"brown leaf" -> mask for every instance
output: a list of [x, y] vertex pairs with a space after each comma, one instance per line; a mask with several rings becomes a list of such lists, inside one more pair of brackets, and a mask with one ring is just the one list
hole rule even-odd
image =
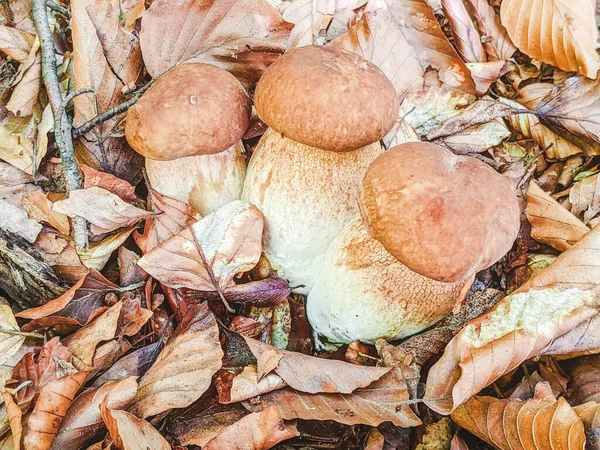
[[41, 63], [41, 53], [38, 51], [31, 65], [25, 69], [21, 79], [15, 86], [10, 99], [6, 106], [8, 110], [17, 116], [29, 116], [33, 114], [34, 106], [38, 100], [38, 95], [40, 91], [42, 82]]
[[219, 341], [219, 332], [215, 318], [205, 303], [191, 306], [183, 320], [179, 325], [173, 337], [161, 352], [155, 362], [140, 381], [135, 403], [132, 407], [136, 415], [144, 417], [158, 414], [171, 408], [181, 408], [187, 406], [199, 398], [211, 384], [211, 378], [217, 370], [221, 368], [223, 353]]
[[554, 89], [555, 85], [551, 83], [531, 83], [519, 89], [515, 98], [515, 101], [519, 103], [528, 109], [535, 110], [542, 99]]
[[408, 92], [423, 88], [423, 76], [424, 70], [421, 66], [415, 52], [402, 33], [393, 23], [389, 12], [386, 8], [364, 14], [360, 20], [350, 26], [348, 32], [332, 41], [332, 45], [358, 54], [378, 66], [388, 77], [394, 86], [399, 97], [403, 98]]
[[199, 214], [188, 205], [177, 200], [164, 196], [156, 191], [150, 189], [148, 197], [148, 204], [153, 215], [146, 220], [143, 234], [134, 233], [134, 238], [142, 251], [146, 253], [155, 248], [160, 244], [190, 225], [200, 218]]
[[579, 216], [583, 211], [583, 223], [586, 224], [600, 212], [600, 174], [595, 174], [574, 183], [569, 194], [569, 201], [572, 205], [571, 210], [574, 215]]
[[[9, 115], [0, 120], [0, 141], [2, 144], [0, 147], [0, 158], [27, 173], [31, 174], [37, 169], [46, 149], [42, 137], [53, 127], [52, 115], [49, 107], [48, 110], [49, 114], [43, 114], [42, 119], [37, 128], [39, 132], [37, 143], [35, 139], [36, 124], [34, 117], [16, 117]], [[37, 144], [37, 158], [34, 157], [34, 150]], [[51, 120], [44, 123], [44, 119]]]
[[347, 425], [362, 424], [376, 426], [385, 421], [389, 421], [399, 426], [405, 427], [418, 426], [421, 422], [408, 406], [401, 406], [409, 397], [406, 384], [399, 370], [395, 368], [366, 388], [358, 388], [351, 394], [336, 394], [332, 393], [310, 394], [297, 391], [290, 388], [280, 389], [264, 395], [260, 396], [261, 404], [265, 407], [276, 406], [282, 417], [287, 420], [298, 418], [308, 420], [333, 420]]
[[144, 60], [148, 71], [154, 79], [176, 65], [188, 61], [203, 62], [216, 65], [229, 71], [239, 79], [246, 88], [256, 83], [266, 68], [284, 52], [293, 25], [284, 21], [280, 14], [264, 0], [179, 0], [175, 1], [156, 0], [143, 16], [140, 37]]
[[498, 61], [478, 62], [465, 64], [470, 72], [476, 87], [476, 93], [482, 96], [486, 94], [491, 84], [495, 82], [502, 73], [502, 70], [506, 61], [500, 60]]
[[0, 25], [0, 51], [12, 59], [21, 63], [25, 61], [29, 55], [35, 39], [35, 35], [23, 31], [15, 27], [11, 27], [4, 25]]
[[151, 213], [138, 208], [125, 202], [118, 196], [102, 188], [95, 186], [71, 191], [69, 197], [66, 199], [58, 201], [54, 204], [53, 211], [68, 215], [70, 217], [80, 216], [85, 218], [91, 225], [90, 229], [92, 233], [97, 235], [110, 232], [119, 228], [131, 226], [151, 215]]
[[10, 333], [10, 331], [19, 331], [19, 327], [10, 306], [0, 297], [0, 366], [4, 364], [11, 356], [18, 352], [25, 340], [25, 336]]
[[586, 442], [586, 449], [597, 450], [600, 448], [600, 405], [595, 402], [589, 402], [582, 405], [576, 406], [573, 408], [584, 424], [587, 441]]
[[[291, 290], [289, 284], [286, 280], [276, 277], [272, 277], [265, 279], [247, 283], [234, 285], [223, 290], [223, 296], [229, 302], [254, 306], [259, 307], [274, 307], [285, 301], [290, 294]], [[184, 298], [192, 300], [200, 300], [219, 301], [220, 297], [217, 291], [184, 291]]]
[[469, 448], [464, 440], [457, 434], [452, 438], [450, 450], [469, 450]]
[[567, 373], [571, 379], [570, 387], [572, 404], [583, 404], [589, 402], [600, 402], [600, 355], [593, 355], [566, 361], [565, 368]]
[[250, 270], [259, 260], [261, 251], [263, 224], [263, 216], [257, 208], [244, 201], [236, 200], [224, 206], [170, 238], [141, 258], [138, 264], [154, 278], [170, 287], [177, 288], [183, 287], [205, 291], [213, 291], [217, 289], [224, 289], [232, 285], [233, 278], [236, 274]]
[[433, 141], [448, 148], [455, 154], [482, 153], [500, 144], [512, 135], [501, 121], [493, 120], [492, 121], [470, 127], [455, 134]]
[[457, 424], [498, 449], [504, 450], [537, 448], [583, 449], [586, 442], [583, 423], [576, 413], [563, 398], [555, 399], [547, 383], [539, 383], [536, 387], [536, 393], [533, 399], [522, 401], [518, 399], [498, 399], [490, 397], [474, 397], [457, 408], [452, 414], [452, 418]]
[[[126, 15], [130, 7], [136, 7], [135, 2], [123, 3], [117, 0], [73, 0], [71, 4], [71, 16], [74, 47], [73, 52], [73, 78], [75, 90], [88, 88], [94, 92], [77, 96], [74, 101], [74, 114], [73, 125], [77, 127], [124, 100], [122, 93], [124, 87], [134, 85], [143, 67], [139, 42], [135, 34], [121, 25], [121, 14]], [[89, 132], [80, 140], [76, 150], [81, 159], [88, 164], [120, 177], [130, 180], [137, 174], [143, 163], [143, 158], [128, 146], [124, 137], [114, 135], [122, 116], [117, 116], [102, 123]]]
[[[57, 450], [76, 450], [80, 448], [100, 431], [104, 425], [100, 410], [100, 406], [108, 395], [111, 394], [110, 403], [110, 407], [116, 409], [125, 409], [134, 397], [137, 386], [134, 376], [120, 381], [110, 381], [98, 388], [88, 389], [75, 398], [64, 419], [53, 443], [53, 448]], [[116, 395], [112, 392], [119, 385], [129, 384], [133, 381], [135, 385], [134, 391], [129, 393], [121, 391], [124, 395]]]
[[498, 303], [493, 310], [469, 323], [448, 345], [442, 357], [429, 371], [425, 401], [430, 408], [442, 413], [449, 413], [472, 396], [504, 374], [512, 370], [534, 355], [557, 354], [585, 351], [600, 347], [600, 335], [595, 331], [600, 323], [598, 285], [600, 277], [600, 229], [592, 230], [570, 249], [559, 255], [555, 262], [539, 272], [516, 291]]
[[75, 246], [73, 242], [65, 237], [60, 235], [55, 231], [43, 228], [35, 242], [35, 246], [45, 260], [52, 265], [52, 269], [58, 278], [68, 283], [75, 283], [87, 274], [88, 270], [81, 262]]
[[512, 57], [516, 49], [508, 36], [506, 30], [502, 25], [499, 16], [495, 13], [494, 9], [487, 0], [467, 0], [469, 9], [475, 20], [480, 34], [485, 37], [483, 44], [485, 50], [489, 57], [496, 60], [506, 60]]
[[259, 379], [258, 373], [255, 366], [249, 365], [240, 374], [235, 376], [229, 383], [224, 383], [217, 379], [216, 383], [216, 387], [219, 394], [219, 402], [225, 404], [230, 403], [234, 403], [256, 397], [275, 390], [282, 388], [288, 385], [280, 376], [274, 373], [270, 373]]
[[373, 2], [373, 10], [385, 3], [388, 8], [395, 25], [404, 35], [408, 42], [413, 48], [424, 70], [431, 68], [436, 70], [440, 82], [460, 91], [471, 94], [475, 94], [475, 87], [468, 70], [444, 35], [431, 9], [424, 0], [382, 0], [378, 2]]
[[[248, 338], [244, 338], [250, 349], [258, 361], [258, 371], [260, 375], [267, 374], [273, 369], [282, 379], [294, 389], [302, 392], [313, 393], [325, 392], [350, 394], [358, 388], [365, 388], [389, 372], [391, 368], [358, 366], [340, 361], [309, 356], [298, 353], [277, 349], [267, 344]], [[270, 359], [274, 364], [266, 363], [267, 369], [261, 369], [261, 362]]]
[[80, 255], [80, 260], [87, 268], [94, 269], [99, 271], [103, 269], [110, 259], [111, 256], [116, 249], [120, 248], [122, 244], [126, 241], [133, 231], [134, 229], [130, 228], [107, 238], [99, 242], [91, 244], [87, 252]]
[[126, 377], [131, 376], [141, 377], [153, 364], [160, 352], [163, 346], [161, 341], [145, 346], [121, 358], [113, 364], [111, 364], [109, 369], [99, 377], [93, 384], [94, 387], [99, 386], [108, 381], [119, 380]]
[[448, 21], [452, 30], [454, 38], [454, 42], [458, 52], [464, 62], [469, 63], [479, 63], [487, 61], [487, 56], [483, 46], [481, 37], [470, 16], [463, 0], [441, 0], [442, 8], [444, 15]]
[[593, 2], [583, 0], [570, 4], [557, 0], [548, 1], [532, 0], [507, 0], [501, 3], [501, 21], [515, 45], [523, 52], [529, 56], [543, 62], [554, 65], [565, 71], [577, 71], [590, 78], [595, 78], [600, 66], [600, 61], [595, 49], [595, 43], [597, 36]]
[[[6, 406], [6, 414], [9, 419], [10, 430], [12, 434], [11, 438], [14, 450], [20, 450], [23, 428], [22, 418], [23, 414], [13, 397], [8, 391], [4, 390], [2, 393], [2, 397]], [[4, 447], [0, 445], [0, 449], [4, 449]]]
[[16, 317], [34, 320], [22, 328], [29, 330], [52, 325], [44, 325], [44, 319], [51, 319], [56, 317], [70, 319], [76, 324], [85, 325], [96, 310], [104, 306], [104, 298], [107, 293], [120, 289], [115, 285], [101, 275], [97, 270], [90, 269], [89, 273], [83, 277], [72, 287], [61, 296], [39, 307], [28, 309], [16, 314]]
[[40, 190], [36, 190], [24, 195], [21, 201], [23, 207], [27, 212], [30, 218], [39, 222], [45, 223], [55, 228], [61, 233], [65, 235], [68, 235], [70, 231], [70, 224], [67, 216], [53, 211], [52, 212], [53, 202], [49, 200], [47, 194]]
[[540, 188], [535, 182], [531, 182], [527, 190], [527, 205], [525, 211], [528, 220], [531, 225], [531, 237], [538, 241], [549, 245], [560, 251], [564, 251], [570, 248], [589, 232], [589, 228], [584, 225], [581, 221]]
[[109, 173], [98, 171], [91, 167], [81, 163], [80, 167], [84, 175], [83, 189], [85, 189], [93, 186], [97, 186], [113, 193], [125, 201], [132, 201], [136, 200], [135, 187], [126, 181], [119, 178]]
[[222, 449], [241, 450], [265, 450], [270, 448], [283, 441], [299, 435], [295, 423], [285, 423], [275, 407], [268, 407], [261, 412], [249, 414], [234, 424], [226, 428], [218, 435], [209, 441], [202, 449], [209, 450], [218, 450]]

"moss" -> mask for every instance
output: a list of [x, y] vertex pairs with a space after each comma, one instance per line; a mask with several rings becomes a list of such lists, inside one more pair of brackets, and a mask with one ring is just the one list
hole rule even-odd
[[422, 443], [417, 446], [415, 450], [449, 450], [451, 447], [451, 441], [455, 432], [455, 427], [453, 422], [448, 418], [442, 418], [441, 420], [426, 427], [426, 432], [422, 439]]

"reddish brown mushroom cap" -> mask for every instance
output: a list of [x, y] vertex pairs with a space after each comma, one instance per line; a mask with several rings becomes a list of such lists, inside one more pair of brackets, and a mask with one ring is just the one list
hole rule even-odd
[[380, 140], [393, 126], [397, 118], [399, 105], [394, 87], [381, 70], [356, 54], [331, 47], [315, 46], [306, 46], [294, 50], [284, 55], [269, 67], [258, 83], [255, 94], [255, 106], [258, 114], [265, 123], [278, 132], [291, 139], [310, 146], [333, 151], [348, 151], [357, 149]]
[[173, 69], [158, 79], [146, 93], [128, 111], [125, 129], [127, 140], [134, 150], [148, 158], [156, 160], [171, 160], [184, 157], [219, 153], [227, 149], [241, 139], [248, 125], [251, 108], [251, 102], [243, 87], [235, 77], [226, 71], [211, 65], [199, 63], [187, 63]]
[[384, 246], [387, 251], [412, 270], [427, 277], [444, 282], [460, 281], [491, 265], [508, 252], [517, 236], [520, 225], [520, 208], [516, 197], [506, 179], [486, 164], [473, 158], [458, 156], [435, 144], [411, 142], [394, 147], [377, 158], [368, 169], [362, 184], [360, 203], [361, 214], [370, 234]]

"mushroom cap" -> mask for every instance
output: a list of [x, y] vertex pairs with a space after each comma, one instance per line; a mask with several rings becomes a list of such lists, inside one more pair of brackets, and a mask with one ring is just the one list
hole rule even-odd
[[359, 200], [361, 214], [370, 234], [401, 262], [419, 274], [442, 282], [454, 282], [462, 280], [492, 265], [510, 250], [520, 228], [520, 205], [506, 178], [484, 163], [474, 158], [456, 155], [442, 147], [431, 143], [411, 142], [394, 147], [380, 156], [371, 164], [364, 177]]
[[348, 343], [358, 340], [371, 344], [378, 339], [394, 340], [412, 335], [430, 326], [444, 317], [463, 299], [471, 284], [472, 279], [454, 283], [443, 283], [420, 275], [412, 271], [387, 252], [383, 246], [369, 235], [358, 215], [346, 225], [330, 245], [319, 267], [319, 273], [314, 286], [307, 296], [307, 316], [313, 329], [331, 342]]
[[332, 47], [314, 46], [304, 46], [285, 54], [269, 67], [260, 80], [255, 91], [255, 107], [260, 118], [269, 126], [286, 137], [310, 146], [331, 151], [351, 151], [380, 140], [393, 126], [398, 116], [399, 102], [393, 85], [379, 68], [356, 54]]
[[183, 157], [213, 154], [224, 151], [241, 139], [248, 125], [251, 108], [250, 99], [243, 87], [235, 77], [228, 72], [212, 65], [200, 63], [186, 63], [171, 70], [157, 80], [128, 111], [126, 119], [125, 134], [128, 142], [135, 151], [148, 158], [156, 160], [171, 160]]

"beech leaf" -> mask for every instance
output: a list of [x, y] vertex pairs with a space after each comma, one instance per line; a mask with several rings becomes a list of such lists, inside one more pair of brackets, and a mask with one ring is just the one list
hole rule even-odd
[[221, 368], [223, 353], [219, 340], [219, 332], [214, 315], [210, 312], [206, 303], [191, 306], [176, 330], [174, 335], [161, 352], [152, 366], [140, 380], [135, 402], [132, 406], [132, 412], [141, 417], [146, 417], [158, 414], [172, 408], [184, 408], [196, 400], [207, 390], [211, 383], [211, 377]]
[[136, 200], [135, 187], [126, 181], [119, 178], [109, 173], [98, 171], [87, 165], [81, 163], [80, 167], [84, 175], [83, 189], [88, 188], [93, 186], [97, 186], [111, 192], [126, 201], [132, 201]]
[[9, 305], [2, 299], [0, 299], [0, 366], [4, 364], [11, 356], [18, 352], [25, 340], [25, 336], [17, 334], [9, 333], [13, 331], [19, 332], [19, 328], [18, 324]]
[[130, 228], [107, 238], [99, 242], [90, 245], [88, 251], [80, 255], [80, 259], [83, 265], [91, 269], [102, 270], [109, 260], [114, 251], [121, 247], [122, 244], [126, 241], [134, 229]]
[[169, 287], [178, 288], [184, 287], [204, 291], [213, 291], [231, 286], [233, 278], [236, 274], [250, 270], [259, 260], [262, 246], [263, 216], [256, 207], [244, 201], [236, 200], [224, 206], [170, 238], [142, 257], [138, 263], [151, 276]]
[[157, 78], [169, 69], [183, 62], [190, 61], [209, 63], [228, 70], [239, 79], [246, 88], [256, 83], [266, 68], [278, 58], [284, 51], [293, 25], [283, 20], [277, 10], [263, 0], [155, 0], [143, 16], [140, 37], [144, 61], [147, 69], [153, 78]]
[[442, 357], [430, 370], [424, 399], [428, 406], [438, 412], [447, 414], [498, 378], [534, 355], [557, 354], [586, 351], [600, 346], [600, 335], [595, 331], [600, 321], [598, 311], [600, 300], [597, 289], [600, 278], [600, 228], [589, 232], [573, 247], [559, 255], [555, 262], [537, 273], [526, 283], [513, 293], [499, 302], [493, 310], [472, 321], [448, 344]]
[[49, 200], [47, 194], [40, 190], [35, 190], [23, 196], [21, 200], [22, 206], [27, 212], [30, 218], [35, 220], [40, 223], [43, 222], [55, 228], [61, 233], [65, 235], [68, 235], [70, 231], [70, 225], [67, 216], [56, 212], [52, 212], [53, 202]]
[[512, 57], [516, 49], [509, 37], [504, 27], [502, 26], [500, 18], [488, 1], [489, 0], [467, 0], [471, 7], [470, 10], [476, 23], [480, 34], [485, 37], [483, 44], [485, 51], [492, 59], [499, 60], [507, 60]]
[[600, 355], [591, 355], [567, 361], [565, 365], [565, 369], [571, 380], [569, 387], [572, 395], [572, 404], [583, 404], [589, 402], [600, 402]]
[[557, 400], [553, 397], [551, 389], [547, 382], [536, 385], [534, 398], [524, 401], [517, 399], [498, 399], [491, 397], [481, 397], [475, 396], [457, 408], [452, 414], [452, 419], [460, 426], [496, 448], [502, 450], [538, 448], [543, 449], [557, 448], [566, 449], [583, 449], [586, 441], [583, 424], [577, 413], [562, 397]]
[[600, 174], [595, 174], [578, 181], [573, 184], [569, 194], [569, 201], [571, 204], [571, 209], [572, 213], [578, 216], [583, 212], [583, 222], [586, 224], [600, 212]]
[[463, 0], [441, 0], [443, 12], [449, 23], [453, 32], [454, 40], [457, 50], [463, 61], [467, 63], [485, 62], [487, 58], [482, 42], [481, 37], [470, 16]]

